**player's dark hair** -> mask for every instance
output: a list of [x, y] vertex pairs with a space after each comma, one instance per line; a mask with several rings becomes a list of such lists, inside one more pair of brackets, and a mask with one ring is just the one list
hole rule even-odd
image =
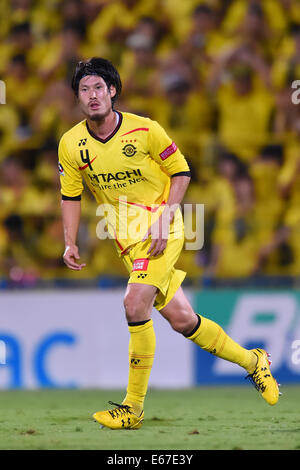
[[77, 64], [72, 80], [72, 88], [77, 97], [78, 95], [79, 83], [82, 78], [88, 75], [93, 75], [100, 76], [105, 82], [109, 90], [111, 86], [114, 86], [116, 90], [116, 95], [112, 99], [112, 106], [114, 104], [120, 94], [122, 89], [122, 85], [121, 81], [120, 76], [117, 70], [109, 60], [101, 58], [94, 57], [86, 61], [81, 61]]

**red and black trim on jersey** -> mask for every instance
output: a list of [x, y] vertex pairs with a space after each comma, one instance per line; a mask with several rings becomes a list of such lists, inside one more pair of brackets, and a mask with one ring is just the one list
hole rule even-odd
[[115, 111], [119, 117], [119, 120], [117, 125], [113, 131], [106, 139], [102, 139], [95, 134], [93, 132], [89, 127], [87, 120], [86, 122], [86, 127], [89, 133], [93, 138], [102, 143], [106, 143], [117, 133], [121, 126], [123, 119], [123, 115], [119, 111]]
[[143, 131], [148, 132], [149, 130], [148, 126], [147, 128], [143, 127], [144, 128], [140, 127], [138, 128], [136, 128], [129, 131], [121, 135], [121, 137], [125, 136], [134, 132], [141, 131]]
[[189, 171], [181, 171], [183, 172], [178, 172], [174, 174], [171, 175], [171, 179], [172, 178], [176, 176], [186, 176], [190, 178], [191, 178], [191, 172]]
[[62, 196], [62, 200], [78, 201], [82, 200], [81, 199], [81, 195], [76, 196], [72, 197], [67, 196], [63, 195]]

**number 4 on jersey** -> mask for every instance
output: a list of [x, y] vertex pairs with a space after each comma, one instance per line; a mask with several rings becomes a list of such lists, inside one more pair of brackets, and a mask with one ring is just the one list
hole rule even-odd
[[[80, 167], [80, 170], [84, 169], [88, 167], [89, 167], [90, 170], [93, 171], [93, 167], [92, 169], [90, 158], [88, 149], [84, 149], [86, 150], [80, 150], [80, 156], [82, 161], [85, 165], [82, 167]], [[94, 160], [93, 158], [92, 162]]]

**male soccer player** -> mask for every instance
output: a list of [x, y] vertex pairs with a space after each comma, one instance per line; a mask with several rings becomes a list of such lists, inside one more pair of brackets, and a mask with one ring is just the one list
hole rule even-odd
[[109, 232], [114, 239], [117, 250], [130, 273], [124, 300], [124, 305], [130, 334], [129, 351], [129, 372], [127, 393], [121, 404], [112, 403], [112, 409], [94, 413], [93, 418], [102, 425], [112, 429], [137, 429], [141, 427], [144, 417], [144, 402], [155, 351], [155, 336], [151, 314], [153, 306], [168, 320], [173, 329], [214, 355], [238, 364], [247, 371], [249, 377], [268, 403], [274, 405], [278, 400], [278, 386], [270, 371], [267, 353], [261, 349], [247, 350], [231, 339], [218, 324], [195, 313], [180, 286], [186, 273], [173, 268], [183, 247], [183, 221], [179, 206], [190, 181], [190, 171], [184, 156], [157, 122], [136, 115], [115, 110], [114, 104], [121, 91], [121, 82], [118, 72], [110, 62], [101, 58], [93, 58], [77, 65], [73, 78], [72, 86], [86, 119], [76, 125], [62, 136], [59, 146], [59, 169], [61, 177], [62, 215], [66, 248], [63, 257], [65, 263], [70, 269], [81, 270], [86, 265], [79, 263], [79, 252], [76, 241], [80, 218], [80, 201], [83, 188], [82, 176], [98, 202], [103, 206]]

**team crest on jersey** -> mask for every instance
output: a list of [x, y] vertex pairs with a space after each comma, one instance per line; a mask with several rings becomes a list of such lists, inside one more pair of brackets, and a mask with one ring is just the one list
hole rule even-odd
[[137, 149], [134, 145], [130, 144], [128, 144], [123, 147], [122, 152], [125, 156], [130, 157], [134, 156], [136, 154], [137, 150]]
[[62, 176], [64, 176], [64, 170], [61, 164], [59, 162], [58, 164], [59, 174]]

